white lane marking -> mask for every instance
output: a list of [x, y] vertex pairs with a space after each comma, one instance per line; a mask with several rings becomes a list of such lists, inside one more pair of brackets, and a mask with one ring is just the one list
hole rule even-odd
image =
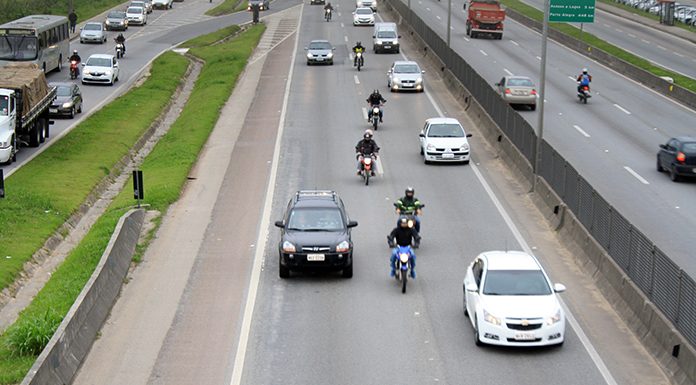
[[441, 20], [441, 17], [437, 15], [436, 14], [436, 18], [439, 20]]
[[579, 126], [577, 125], [573, 125], [574, 128], [584, 136], [587, 138], [588, 138], [592, 137]]
[[470, 39], [466, 37], [464, 37], [464, 40], [468, 42], [470, 41]]
[[480, 49], [481, 54], [485, 55], [483, 56], [488, 56], [488, 55], [485, 51], [481, 50]]
[[615, 107], [625, 113], [629, 115], [632, 113], [629, 111], [617, 104], [614, 104]]
[[543, 59], [539, 56], [536, 56], [537, 60], [541, 60]]
[[340, 24], [343, 29], [345, 26], [343, 22], [340, 23]]
[[685, 57], [684, 55], [679, 53], [675, 51], [673, 51], [674, 54], [680, 57]]
[[504, 68], [504, 71], [510, 76], [514, 76], [514, 74], [510, 71], [508, 69]]
[[649, 182], [636, 172], [634, 170], [627, 166], [624, 166], [624, 169], [637, 179], [642, 183], [648, 185], [649, 183]]
[[428, 7], [426, 7], [427, 12], [428, 11], [430, 11], [432, 10]]
[[[268, 238], [270, 218], [277, 177], [281, 142], [283, 135], [289, 97], [299, 41], [299, 32], [301, 28], [302, 18], [300, 17], [295, 32], [295, 43], [288, 75], [274, 149], [274, 153], [265, 198], [263, 212], [256, 244], [265, 246], [256, 248], [242, 321], [237, 349], [235, 356], [230, 385], [240, 385], [241, 383], [254, 309], [260, 280], [261, 268], [266, 248], [266, 242]], [[300, 15], [303, 11], [304, 4], [301, 5]]]
[[511, 43], [517, 46], [519, 46], [519, 43], [515, 42], [517, 41], [511, 40], [510, 41]]
[[359, 79], [357, 75], [354, 75], [354, 78], [355, 84], [360, 84], [360, 83]]
[[648, 44], [652, 43], [651, 42], [645, 39], [641, 39], [642, 42]]
[[637, 36], [631, 33], [629, 33], [628, 36], [630, 36], [632, 38], [636, 38]]
[[577, 79], [572, 76], [568, 76], [569, 79], [575, 82], [576, 80]]
[[666, 50], [668, 49], [660, 45], [657, 45], [658, 48], [662, 50]]
[[350, 41], [348, 40], [348, 36], [344, 36], [345, 43], [346, 42]]
[[368, 119], [368, 112], [366, 107], [362, 107], [363, 119], [366, 120]]

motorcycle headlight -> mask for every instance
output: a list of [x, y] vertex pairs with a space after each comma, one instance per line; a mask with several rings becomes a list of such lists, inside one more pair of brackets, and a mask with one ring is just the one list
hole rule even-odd
[[554, 315], [546, 318], [546, 324], [549, 325], [549, 326], [554, 324], [560, 322], [561, 318], [561, 309], [559, 308]]
[[409, 255], [406, 253], [400, 253], [399, 256], [400, 261], [403, 263], [407, 263], [409, 259]]
[[72, 102], [65, 102], [67, 103], [63, 103], [62, 107], [65, 108], [71, 108], [73, 104]]
[[436, 149], [434, 145], [429, 143], [428, 145], [427, 143], [426, 150], [429, 151], [434, 151]]
[[489, 313], [484, 309], [484, 320], [489, 323], [495, 325], [501, 325], [501, 319]]
[[282, 250], [287, 253], [294, 253], [296, 252], [296, 248], [295, 245], [288, 241], [284, 241], [282, 246]]
[[343, 253], [348, 252], [350, 248], [348, 241], [343, 241], [336, 246], [336, 252]]
[[327, 55], [328, 58], [332, 58], [333, 57], [333, 53], [331, 52], [330, 51]]

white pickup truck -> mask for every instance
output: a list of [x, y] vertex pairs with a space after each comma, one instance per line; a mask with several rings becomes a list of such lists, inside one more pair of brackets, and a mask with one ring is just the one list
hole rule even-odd
[[49, 136], [49, 126], [52, 122], [48, 118], [49, 108], [56, 95], [55, 87], [49, 88], [43, 71], [33, 64], [16, 64], [0, 68], [0, 164], [11, 163], [16, 160], [16, 154], [22, 145], [37, 147]]

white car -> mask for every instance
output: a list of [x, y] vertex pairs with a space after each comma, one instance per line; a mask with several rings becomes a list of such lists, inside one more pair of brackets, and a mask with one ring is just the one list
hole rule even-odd
[[362, 25], [374, 25], [375, 19], [374, 13], [371, 8], [367, 7], [361, 7], [356, 9], [353, 13], [353, 26]]
[[375, 13], [377, 10], [377, 0], [356, 0], [356, 8], [367, 7], [371, 8]]
[[83, 63], [82, 76], [81, 80], [83, 84], [92, 83], [104, 83], [112, 85], [119, 80], [119, 65], [114, 55], [108, 54], [93, 54]]
[[126, 11], [126, 17], [129, 25], [147, 25], [147, 13], [145, 8], [141, 7], [129, 6]]
[[511, 346], [525, 346], [562, 345], [564, 341], [566, 318], [557, 295], [567, 289], [561, 284], [552, 284], [536, 257], [520, 251], [488, 251], [480, 254], [468, 267], [464, 281], [464, 312], [469, 318], [474, 329], [474, 338], [476, 345], [489, 344]]
[[173, 0], [153, 0], [152, 5], [154, 9], [171, 9], [173, 5]]
[[467, 165], [470, 160], [470, 147], [467, 139], [472, 134], [467, 134], [459, 121], [453, 118], [431, 118], [426, 120], [424, 127], [419, 135], [420, 139], [420, 153], [424, 158], [424, 163], [436, 162], [462, 162]]

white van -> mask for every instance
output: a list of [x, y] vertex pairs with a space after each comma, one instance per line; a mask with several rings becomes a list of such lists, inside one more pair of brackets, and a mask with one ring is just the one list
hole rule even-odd
[[390, 22], [386, 22], [384, 23], [375, 23], [373, 34], [373, 52], [378, 53], [388, 51], [398, 53], [400, 52], [399, 37], [396, 23]]

